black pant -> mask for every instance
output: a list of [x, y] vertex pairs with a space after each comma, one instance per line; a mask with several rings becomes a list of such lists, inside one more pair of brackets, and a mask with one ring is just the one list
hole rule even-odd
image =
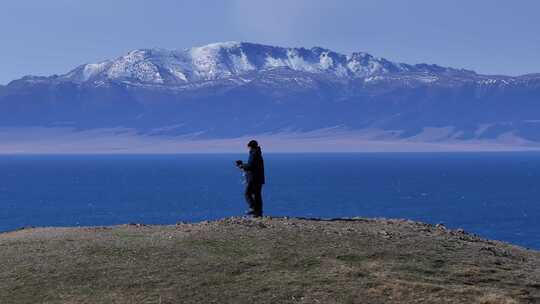
[[262, 196], [262, 187], [263, 185], [259, 183], [249, 182], [246, 185], [245, 191], [244, 195], [245, 195], [246, 202], [248, 203], [250, 209], [253, 211], [254, 215], [258, 216], [262, 216], [262, 209], [263, 205]]

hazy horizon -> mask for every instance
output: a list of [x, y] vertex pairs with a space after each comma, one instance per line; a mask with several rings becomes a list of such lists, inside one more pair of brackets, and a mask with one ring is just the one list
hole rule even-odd
[[433, 134], [425, 133], [409, 139], [381, 139], [385, 132], [378, 130], [353, 132], [349, 131], [320, 130], [300, 133], [292, 132], [285, 132], [277, 134], [257, 134], [228, 138], [207, 138], [187, 135], [181, 136], [154, 136], [139, 134], [134, 130], [125, 128], [82, 130], [77, 131], [69, 128], [0, 128], [0, 155], [19, 154], [184, 154], [245, 153], [247, 141], [257, 139], [265, 152], [276, 153], [353, 153], [376, 152], [499, 152], [522, 151], [540, 151], [540, 145], [536, 143], [519, 142], [519, 138], [509, 137], [502, 140], [437, 141]]

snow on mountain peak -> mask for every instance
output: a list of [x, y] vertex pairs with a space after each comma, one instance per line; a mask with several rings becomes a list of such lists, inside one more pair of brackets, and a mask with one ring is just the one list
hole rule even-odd
[[367, 53], [360, 52], [349, 55], [340, 54], [327, 49], [316, 47], [310, 49], [300, 48], [286, 48], [250, 43], [230, 41], [210, 44], [181, 50], [149, 49], [140, 49], [131, 51], [122, 57], [97, 63], [85, 64], [62, 76], [66, 79], [79, 82], [93, 81], [106, 79], [111, 80], [122, 80], [150, 84], [178, 84], [196, 81], [222, 79], [240, 75], [253, 71], [260, 71], [281, 68], [285, 68], [302, 72], [328, 74], [339, 77], [365, 77], [394, 72], [421, 71], [430, 71], [434, 69], [445, 69], [437, 66], [433, 67], [426, 65], [410, 65], [395, 63], [382, 58], [377, 58]]

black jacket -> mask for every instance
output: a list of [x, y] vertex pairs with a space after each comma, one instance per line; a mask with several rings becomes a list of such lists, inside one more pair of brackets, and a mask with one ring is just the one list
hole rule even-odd
[[246, 178], [248, 183], [265, 184], [264, 163], [261, 150], [259, 146], [259, 148], [250, 149], [248, 162], [243, 164], [242, 168], [246, 171]]

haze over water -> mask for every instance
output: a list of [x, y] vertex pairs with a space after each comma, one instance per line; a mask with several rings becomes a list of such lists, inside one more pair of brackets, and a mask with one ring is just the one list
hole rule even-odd
[[[484, 237], [500, 240], [540, 250], [540, 200], [538, 186], [540, 178], [540, 153], [389, 153], [385, 154], [266, 154], [267, 184], [264, 189], [265, 211], [269, 216], [336, 217], [373, 217], [406, 218], [433, 223], [443, 223], [451, 228], [461, 228]], [[178, 221], [201, 221], [242, 214], [246, 207], [242, 196], [243, 187], [241, 174], [234, 166], [234, 159], [245, 159], [246, 155], [221, 154], [217, 155], [123, 156], [0, 156], [0, 231], [12, 230], [25, 226], [69, 226], [106, 225], [127, 223], [172, 224]]]

